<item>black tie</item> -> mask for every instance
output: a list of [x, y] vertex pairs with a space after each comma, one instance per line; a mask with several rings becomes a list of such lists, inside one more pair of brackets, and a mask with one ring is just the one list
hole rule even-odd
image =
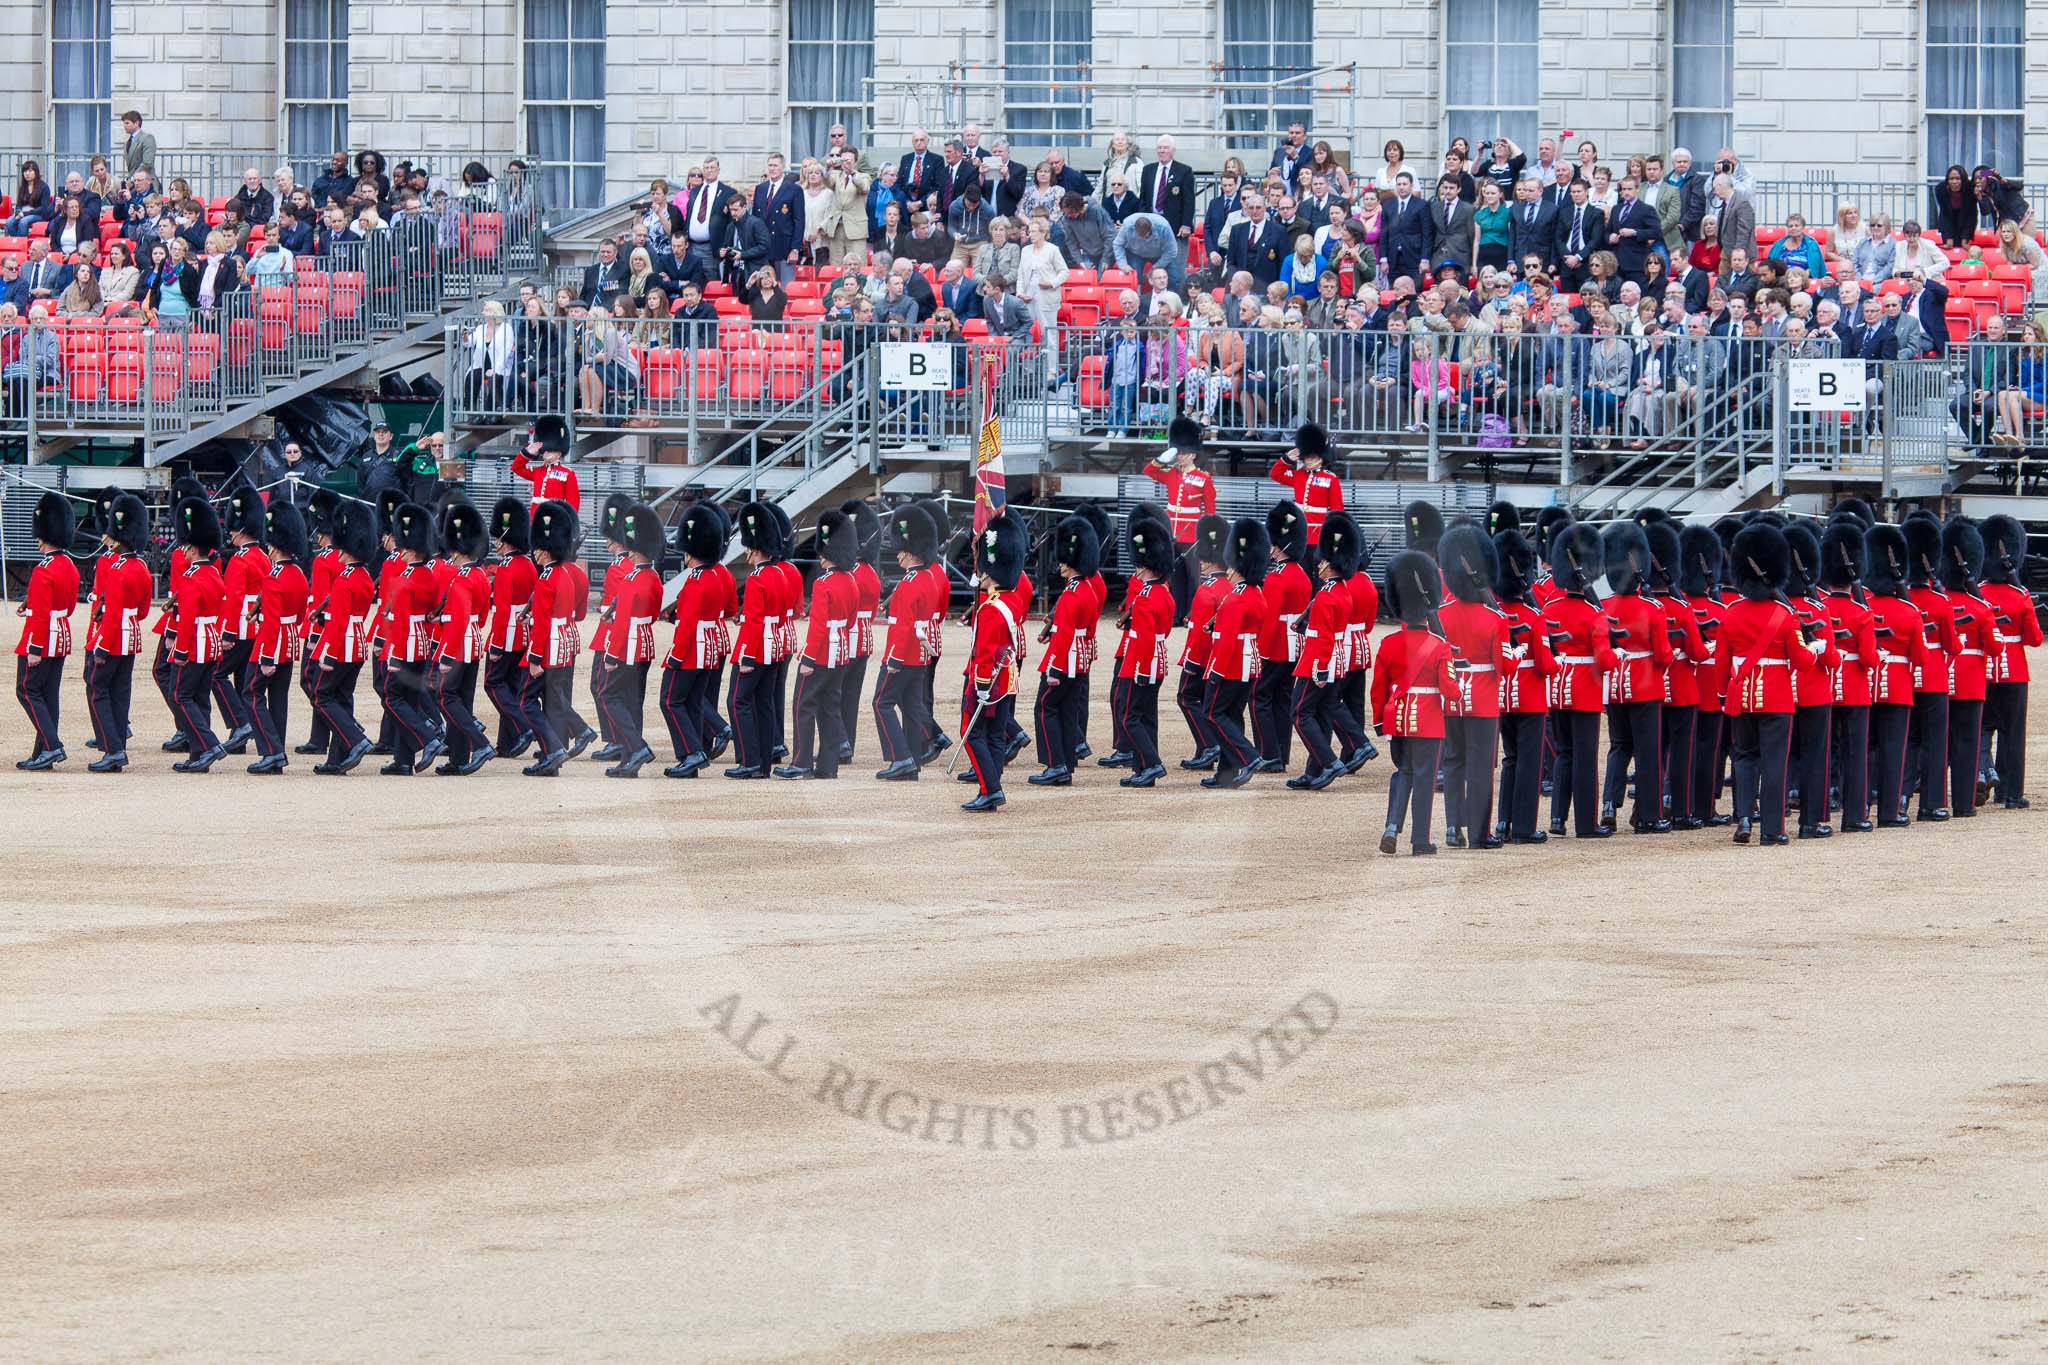
[[1525, 207], [1525, 226], [1533, 226], [1533, 221], [1536, 210], [1536, 206], [1532, 203]]
[[1574, 227], [1571, 239], [1572, 255], [1580, 254], [1583, 248], [1583, 205], [1575, 209]]

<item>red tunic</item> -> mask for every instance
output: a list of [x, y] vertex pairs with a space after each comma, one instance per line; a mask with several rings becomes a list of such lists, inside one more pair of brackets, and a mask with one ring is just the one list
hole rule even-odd
[[1988, 661], [1988, 681], [1996, 683], [2026, 683], [2031, 679], [2025, 649], [2043, 644], [2043, 633], [2031, 598], [2025, 590], [2009, 584], [1984, 583], [1979, 594], [1993, 610], [1993, 643], [1995, 651]]
[[1328, 683], [1347, 671], [1345, 662], [1353, 598], [1343, 583], [1331, 582], [1321, 587], [1310, 601], [1307, 614], [1307, 627], [1301, 638], [1301, 648], [1292, 674], [1297, 678], [1308, 678], [1317, 683]]
[[581, 648], [579, 616], [575, 611], [576, 584], [568, 562], [549, 565], [537, 578], [531, 603], [531, 638], [528, 645], [527, 662], [549, 668], [572, 667]]
[[649, 662], [655, 657], [654, 623], [662, 609], [663, 584], [658, 572], [651, 567], [626, 561], [607, 576], [620, 579], [613, 597], [613, 611], [606, 652], [606, 656], [626, 666]]
[[1685, 598], [1704, 651], [1694, 672], [1700, 706], [1717, 711], [1721, 709], [1725, 697], [1726, 679], [1726, 651], [1720, 647], [1720, 634], [1725, 608], [1718, 597], [1710, 594]]
[[1792, 671], [1794, 664], [1810, 664], [1816, 655], [1801, 638], [1795, 613], [1779, 601], [1740, 599], [1727, 605], [1721, 630], [1721, 647], [1728, 655], [1728, 685], [1724, 708], [1728, 715], [1766, 713], [1791, 714], [1796, 708]]
[[600, 600], [599, 622], [592, 633], [590, 644], [591, 652], [611, 657], [618, 657], [611, 641], [617, 615], [612, 609], [629, 562], [623, 553], [613, 559], [606, 572]]
[[[312, 560], [310, 588], [310, 599], [313, 604], [325, 603], [335, 578], [342, 568], [342, 558], [339, 551], [330, 549], [317, 553]], [[312, 614], [309, 610], [302, 622], [301, 635], [310, 638], [313, 630]]]
[[528, 555], [515, 555], [497, 567], [491, 578], [490, 609], [488, 636], [490, 648], [513, 653], [523, 652], [528, 642], [528, 611], [538, 574], [537, 566]]
[[1313, 472], [1292, 465], [1283, 457], [1275, 461], [1269, 472], [1271, 480], [1288, 488], [1292, 499], [1304, 512], [1308, 544], [1317, 545], [1322, 524], [1330, 512], [1342, 509], [1344, 505], [1341, 481], [1326, 469]]
[[1559, 667], [1547, 641], [1541, 612], [1524, 601], [1512, 600], [1503, 603], [1510, 644], [1523, 646], [1523, 653], [1502, 676], [1500, 692], [1500, 709], [1503, 714], [1541, 713], [1549, 710], [1545, 682]]
[[1270, 569], [1263, 585], [1268, 608], [1258, 643], [1259, 656], [1262, 662], [1289, 663], [1296, 658], [1301, 644], [1300, 636], [1294, 628], [1295, 623], [1308, 608], [1313, 589], [1307, 573], [1300, 564], [1289, 561]]
[[1665, 675], [1674, 660], [1665, 614], [1660, 604], [1635, 592], [1609, 596], [1603, 604], [1604, 614], [1624, 632], [1617, 644], [1610, 638], [1618, 665], [1605, 674], [1606, 699], [1614, 704], [1664, 700], [1666, 687]]
[[1452, 653], [1454, 687], [1446, 696], [1448, 714], [1478, 718], [1494, 718], [1500, 716], [1501, 677], [1517, 663], [1509, 642], [1506, 617], [1491, 606], [1454, 600], [1445, 601], [1439, 613], [1446, 643]]
[[240, 640], [252, 639], [264, 584], [272, 574], [274, 564], [262, 547], [251, 544], [234, 553], [227, 563], [223, 573], [228, 613], [223, 632], [228, 636]]
[[1028, 573], [1020, 575], [1017, 585], [1003, 596], [1004, 603], [1015, 623], [1016, 667], [1021, 674], [1025, 666], [1028, 652], [1025, 639], [1025, 626], [1029, 613], [1033, 590], [1030, 578]]
[[302, 656], [305, 637], [305, 621], [309, 611], [310, 591], [306, 574], [295, 562], [287, 559], [273, 564], [271, 572], [260, 587], [260, 612], [255, 639], [255, 657], [259, 663], [275, 665], [295, 662]]
[[1211, 645], [1208, 664], [1210, 677], [1248, 683], [1259, 674], [1258, 639], [1266, 619], [1267, 599], [1262, 590], [1249, 584], [1233, 583], [1218, 605], [1211, 627]]
[[1117, 648], [1118, 676], [1149, 684], [1161, 682], [1167, 670], [1168, 638], [1172, 629], [1175, 607], [1169, 586], [1148, 579], [1127, 595], [1125, 607], [1126, 624]]
[[1958, 644], [1950, 664], [1950, 695], [1958, 701], [1982, 701], [1985, 697], [1989, 657], [1995, 650], [1991, 606], [1973, 594], [1952, 591], [1950, 595]]
[[1650, 599], [1665, 612], [1665, 635], [1673, 650], [1673, 662], [1666, 674], [1665, 703], [1672, 706], [1698, 706], [1702, 700], [1698, 677], [1708, 658], [1708, 651], [1689, 602], [1681, 596], [1673, 594], [1654, 597]]
[[224, 580], [213, 559], [195, 559], [173, 585], [176, 625], [173, 649], [182, 660], [197, 663], [218, 660], [222, 651], [221, 643], [226, 600]]
[[804, 660], [818, 667], [837, 668], [852, 660], [859, 596], [858, 588], [850, 571], [832, 570], [819, 577], [812, 586], [807, 637], [803, 649]]
[[1804, 707], [1833, 704], [1836, 687], [1835, 673], [1838, 662], [1838, 651], [1834, 648], [1832, 615], [1820, 599], [1810, 596], [1792, 598], [1795, 613], [1802, 628], [1812, 628], [1814, 662], [1808, 665], [1794, 661], [1793, 672], [1796, 706]]
[[1199, 468], [1186, 471], [1165, 467], [1154, 461], [1146, 464], [1143, 471], [1146, 476], [1164, 486], [1168, 519], [1176, 542], [1184, 545], [1194, 543], [1200, 518], [1215, 511], [1216, 491], [1213, 477]]
[[1370, 574], [1362, 570], [1344, 582], [1351, 599], [1348, 630], [1344, 648], [1342, 671], [1346, 673], [1366, 669], [1371, 661], [1371, 634], [1378, 615], [1378, 592]]
[[744, 662], [771, 663], [780, 657], [776, 649], [779, 638], [777, 615], [780, 603], [780, 577], [770, 572], [772, 565], [756, 565], [748, 574], [743, 584], [735, 653]]
[[495, 586], [481, 565], [470, 564], [457, 571], [448, 583], [441, 601], [435, 644], [439, 659], [464, 664], [476, 662], [482, 657]]
[[1871, 610], [1845, 590], [1827, 593], [1822, 601], [1832, 625], [1837, 667], [1834, 672], [1834, 704], [1850, 706], [1869, 706], [1872, 701], [1872, 672], [1880, 663]]
[[951, 580], [944, 564], [934, 560], [920, 571], [931, 585], [926, 601], [930, 614], [926, 630], [927, 662], [935, 665], [942, 651], [942, 626], [950, 607]]
[[147, 565], [138, 557], [121, 552], [101, 555], [95, 574], [86, 648], [124, 656], [140, 653], [143, 621], [153, 594], [153, 580]]
[[175, 611], [175, 593], [170, 590], [183, 576], [191, 558], [189, 549], [181, 544], [173, 548], [170, 555], [167, 579], [167, 596], [164, 607], [152, 625], [152, 633], [163, 636], [174, 623]]
[[361, 663], [368, 657], [367, 625], [373, 608], [374, 583], [367, 569], [356, 563], [342, 567], [330, 584], [327, 596], [319, 602], [318, 613], [324, 618], [318, 625], [313, 649], [316, 656], [344, 663]]
[[[1051, 635], [1040, 661], [1039, 673], [1055, 672], [1067, 678], [1088, 671], [1095, 660], [1099, 605], [1093, 586], [1085, 579], [1068, 580], [1055, 602], [1051, 618]], [[1128, 629], [1117, 645], [1118, 659], [1131, 635]], [[1131, 607], [1130, 593], [1138, 588], [1135, 578], [1127, 592], [1126, 615]]]
[[75, 563], [66, 553], [45, 555], [31, 572], [21, 611], [26, 619], [15, 651], [18, 657], [33, 652], [46, 658], [67, 658], [72, 648], [70, 618], [77, 605], [80, 587], [80, 577]]
[[934, 582], [922, 568], [902, 575], [893, 589], [888, 600], [884, 646], [885, 660], [906, 667], [918, 667], [928, 663], [933, 656], [926, 639], [936, 616], [943, 613], [943, 606], [934, 612]]
[[1404, 625], [1381, 642], [1372, 684], [1372, 712], [1382, 733], [1403, 738], [1440, 738], [1444, 737], [1445, 696], [1456, 687], [1450, 648], [1442, 638], [1426, 630]]
[[1608, 642], [1609, 617], [1598, 607], [1575, 595], [1560, 594], [1543, 607], [1542, 624], [1557, 666], [1549, 680], [1549, 710], [1600, 712], [1605, 707], [1601, 676], [1618, 666], [1618, 658]]
[[851, 572], [857, 595], [853, 641], [853, 658], [866, 658], [875, 650], [875, 622], [880, 608], [881, 588], [879, 573], [874, 565], [861, 560]]
[[1925, 658], [1915, 669], [1914, 686], [1916, 692], [1947, 693], [1951, 686], [1951, 660], [1959, 645], [1956, 634], [1954, 610], [1945, 592], [1930, 585], [1909, 588], [1909, 597], [1921, 616]]
[[510, 473], [533, 484], [533, 501], [555, 500], [563, 502], [580, 513], [580, 490], [577, 475], [565, 462], [543, 464], [532, 461], [522, 450], [511, 460]]
[[975, 700], [983, 693], [991, 703], [1013, 694], [1018, 664], [1016, 657], [1016, 641], [1021, 630], [1021, 621], [1013, 615], [1003, 595], [987, 594], [981, 600], [974, 617], [972, 644], [967, 675]]
[[389, 658], [394, 662], [421, 663], [429, 658], [430, 628], [428, 619], [441, 598], [431, 570], [425, 564], [405, 565], [394, 582], [385, 607], [387, 626], [386, 644]]
[[726, 650], [724, 622], [726, 588], [710, 566], [685, 569], [673, 606], [676, 628], [671, 642], [670, 660], [675, 666], [690, 669], [716, 669], [722, 664]]
[[1922, 616], [1917, 606], [1907, 597], [1876, 595], [1869, 600], [1876, 665], [1868, 672], [1872, 704], [1912, 705], [1918, 678], [1927, 665], [1928, 653]]
[[1222, 599], [1231, 589], [1231, 584], [1225, 575], [1215, 574], [1205, 578], [1192, 596], [1188, 627], [1180, 659], [1181, 666], [1203, 670], [1207, 667], [1213, 641], [1213, 618]]

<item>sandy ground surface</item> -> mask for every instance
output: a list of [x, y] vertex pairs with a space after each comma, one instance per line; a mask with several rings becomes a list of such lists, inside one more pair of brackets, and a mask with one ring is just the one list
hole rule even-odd
[[[1022, 787], [999, 818], [961, 816], [955, 783], [873, 784], [873, 739], [838, 785], [605, 780], [591, 763], [548, 783], [497, 766], [470, 780], [242, 776], [169, 773], [159, 699], [138, 679], [136, 769], [111, 780], [84, 773], [83, 693], [68, 685], [72, 762], [54, 776], [0, 771], [9, 875], [0, 912], [0, 1358], [25, 1361], [648, 1360], [1938, 1361], [2048, 1357], [2048, 1044], [2041, 810], [1766, 852], [1708, 834], [1413, 859], [1378, 857], [1386, 763], [1323, 794], [1202, 792], [1180, 774], [1154, 793], [1121, 793], [1105, 771], [1056, 794]], [[0, 750], [25, 751], [25, 721], [5, 707]]]

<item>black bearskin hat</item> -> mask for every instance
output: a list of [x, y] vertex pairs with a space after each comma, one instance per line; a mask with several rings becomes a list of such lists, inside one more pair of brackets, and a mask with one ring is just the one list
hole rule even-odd
[[976, 559], [979, 571], [993, 582], [998, 591], [1007, 592], [1016, 588], [1022, 578], [1028, 543], [1028, 536], [1021, 521], [1007, 513], [990, 520], [976, 540]]
[[398, 509], [407, 501], [402, 492], [396, 488], [386, 488], [379, 493], [376, 502], [377, 520], [379, 537], [395, 537], [395, 520]]
[[1788, 527], [1785, 532], [1789, 556], [1788, 562], [1787, 589], [1792, 595], [1801, 596], [1811, 593], [1817, 583], [1820, 565], [1820, 544], [1818, 536], [1809, 524], [1800, 521]]
[[438, 529], [438, 542], [447, 551], [474, 561], [482, 559], [488, 546], [486, 530], [481, 514], [465, 497], [455, 493], [442, 504]]
[[1900, 527], [1879, 522], [1871, 527], [1864, 540], [1866, 560], [1864, 579], [1866, 587], [1875, 594], [1892, 597], [1904, 596], [1907, 584], [1909, 553], [1906, 537]]
[[1385, 583], [1386, 598], [1397, 617], [1410, 626], [1423, 626], [1442, 601], [1443, 587], [1442, 576], [1435, 561], [1419, 550], [1404, 550], [1394, 556], [1387, 571]]
[[491, 517], [491, 540], [505, 543], [513, 553], [524, 553], [530, 548], [530, 517], [527, 507], [518, 498], [507, 496], [499, 499], [494, 505]]
[[2017, 519], [2005, 514], [1997, 514], [1985, 519], [1980, 528], [1985, 545], [1985, 559], [1984, 576], [1988, 581], [2019, 586], [2027, 554], [2027, 537], [2023, 526]]
[[197, 478], [188, 474], [175, 477], [172, 481], [170, 489], [170, 498], [173, 505], [188, 498], [207, 499], [207, 489]]
[[1941, 580], [1944, 587], [1952, 591], [1973, 592], [1981, 578], [1986, 552], [1984, 537], [1975, 524], [1960, 517], [1949, 521], [1941, 533]]
[[1844, 592], [1862, 579], [1865, 569], [1865, 528], [1853, 517], [1844, 517], [1827, 526], [1820, 537], [1820, 583], [1830, 589]]
[[391, 516], [388, 532], [392, 537], [398, 551], [415, 553], [424, 559], [432, 554], [434, 543], [432, 515], [426, 508], [410, 501], [401, 503]]
[[781, 523], [770, 509], [770, 505], [755, 500], [744, 505], [738, 515], [738, 530], [741, 544], [744, 549], [757, 552], [772, 560], [783, 554]]
[[1287, 561], [1300, 563], [1307, 554], [1307, 536], [1306, 519], [1301, 509], [1290, 500], [1283, 500], [1269, 509], [1266, 519], [1269, 540]]
[[1869, 503], [1860, 497], [1845, 497], [1835, 505], [1830, 519], [1839, 520], [1845, 517], [1851, 517], [1859, 523], [1862, 530], [1867, 531], [1876, 524], [1875, 514]]
[[602, 538], [608, 543], [622, 546], [626, 544], [621, 522], [624, 512], [633, 505], [634, 500], [626, 494], [617, 492], [607, 495], [601, 507], [599, 528]]
[[46, 492], [37, 500], [32, 513], [33, 535], [36, 540], [56, 546], [61, 551], [69, 550], [76, 531], [76, 517], [68, 497], [56, 492]]
[[1552, 539], [1560, 527], [1571, 523], [1573, 519], [1568, 509], [1554, 505], [1543, 508], [1535, 519], [1534, 545], [1540, 554], [1548, 555]]
[[1753, 600], [1773, 600], [1786, 586], [1790, 555], [1785, 533], [1767, 522], [1754, 522], [1739, 531], [1728, 553], [1738, 591], [1746, 598]]
[[1328, 433], [1320, 424], [1313, 422], [1302, 423], [1297, 430], [1294, 447], [1303, 460], [1314, 458], [1327, 460], [1330, 448]]
[[1318, 558], [1329, 567], [1332, 578], [1342, 581], [1358, 573], [1364, 551], [1362, 534], [1356, 522], [1349, 514], [1339, 511], [1326, 516], [1319, 536]]
[[1496, 569], [1493, 586], [1497, 596], [1505, 600], [1523, 599], [1536, 581], [1539, 559], [1535, 547], [1517, 528], [1499, 532], [1493, 539], [1496, 557]]
[[817, 543], [819, 558], [826, 564], [837, 570], [849, 570], [859, 562], [859, 537], [851, 517], [841, 512], [832, 510], [823, 513], [818, 520]]
[[1668, 511], [1660, 507], [1652, 506], [1644, 506], [1631, 513], [1629, 519], [1637, 525], [1646, 529], [1654, 524], [1671, 522], [1673, 519]]
[[1724, 550], [1723, 543], [1712, 527], [1698, 524], [1687, 524], [1679, 532], [1679, 552], [1681, 564], [1677, 579], [1678, 588], [1688, 596], [1704, 597], [1713, 593], [1719, 581]]
[[1101, 543], [1094, 527], [1088, 518], [1077, 514], [1064, 517], [1055, 528], [1055, 560], [1061, 567], [1070, 568], [1081, 578], [1087, 578], [1100, 571]]
[[1256, 517], [1245, 517], [1237, 520], [1232, 526], [1229, 541], [1229, 566], [1246, 584], [1257, 586], [1263, 583], [1270, 564], [1271, 540], [1264, 521]]
[[898, 506], [891, 512], [883, 531], [883, 549], [890, 554], [906, 553], [927, 564], [936, 556], [939, 532], [926, 506], [912, 503]]
[[310, 547], [306, 523], [300, 511], [287, 500], [280, 498], [268, 508], [266, 522], [266, 541], [273, 551], [281, 552], [286, 559], [295, 562], [304, 562], [308, 557]]
[[1632, 593], [1642, 587], [1649, 568], [1649, 546], [1642, 527], [1634, 521], [1620, 521], [1608, 525], [1600, 535], [1601, 559], [1610, 589], [1617, 593]]
[[1519, 530], [1521, 523], [1519, 511], [1515, 504], [1504, 500], [1497, 500], [1489, 508], [1486, 520], [1486, 530], [1489, 537], [1497, 536], [1502, 532], [1508, 530]]
[[1912, 586], [1920, 586], [1932, 582], [1942, 562], [1942, 527], [1931, 517], [1916, 514], [1907, 518], [1899, 527], [1906, 544], [1907, 583]]
[[621, 516], [621, 536], [629, 551], [646, 559], [650, 565], [659, 567], [667, 541], [666, 532], [659, 515], [646, 504], [635, 502]]
[[176, 543], [189, 546], [203, 554], [212, 554], [220, 549], [222, 541], [219, 520], [210, 503], [203, 498], [187, 497], [179, 501], [174, 508], [174, 538]]
[[566, 453], [570, 445], [567, 425], [562, 417], [549, 415], [538, 418], [533, 424], [532, 435], [544, 451]]
[[1649, 556], [1648, 574], [1652, 590], [1668, 593], [1677, 587], [1677, 578], [1682, 566], [1682, 538], [1680, 526], [1667, 516], [1664, 520], [1651, 522], [1643, 528]]
[[1228, 519], [1213, 513], [1202, 516], [1197, 523], [1193, 551], [1198, 561], [1210, 564], [1227, 569], [1232, 527]]
[[1130, 521], [1147, 518], [1171, 529], [1170, 519], [1164, 508], [1152, 501], [1142, 500], [1135, 503], [1128, 514], [1126, 524], [1127, 528]]
[[264, 500], [253, 487], [245, 485], [236, 489], [228, 498], [224, 511], [224, 535], [239, 533], [248, 535], [260, 544], [265, 538]]
[[1746, 523], [1734, 517], [1722, 517], [1714, 522], [1711, 528], [1721, 546], [1719, 569], [1719, 580], [1721, 584], [1732, 586], [1734, 582], [1734, 566], [1731, 556], [1734, 539]]
[[531, 545], [535, 553], [546, 551], [554, 562], [564, 562], [574, 557], [577, 547], [579, 529], [574, 511], [566, 503], [550, 500], [538, 505], [533, 514], [531, 529]]
[[83, 528], [96, 537], [105, 535], [110, 524], [111, 507], [120, 495], [120, 490], [112, 486], [103, 486], [91, 494], [92, 508], [83, 521]]
[[1415, 500], [1408, 503], [1404, 510], [1404, 524], [1407, 548], [1418, 550], [1433, 557], [1445, 526], [1444, 518], [1436, 504], [1423, 500]]
[[320, 488], [313, 491], [308, 506], [308, 528], [311, 535], [332, 537], [341, 505], [340, 495], [329, 489]]
[[780, 536], [777, 548], [770, 557], [776, 559], [785, 559], [793, 552], [796, 542], [793, 524], [787, 511], [778, 503], [771, 502], [764, 505], [778, 525]]
[[1461, 602], [1475, 604], [1487, 601], [1499, 569], [1498, 556], [1492, 539], [1477, 524], [1461, 523], [1448, 528], [1439, 543], [1437, 557], [1445, 584], [1451, 594]]
[[873, 509], [864, 499], [848, 499], [838, 509], [852, 520], [858, 540], [860, 560], [870, 564], [878, 563], [881, 551], [881, 522]]
[[1589, 591], [1603, 569], [1601, 534], [1593, 527], [1575, 522], [1553, 528], [1550, 535], [1548, 560], [1556, 586], [1568, 593], [1584, 593]]
[[682, 555], [706, 565], [718, 563], [723, 559], [729, 535], [729, 526], [721, 509], [714, 502], [702, 501], [690, 505], [678, 524], [676, 534], [676, 547]]
[[107, 512], [103, 533], [129, 553], [139, 553], [149, 541], [149, 520], [147, 507], [138, 496], [122, 492], [111, 503]]
[[1176, 451], [1200, 454], [1203, 448], [1200, 424], [1194, 419], [1184, 414], [1175, 417], [1170, 421], [1167, 436], [1167, 445]]
[[1134, 570], [1143, 569], [1157, 580], [1165, 580], [1170, 574], [1175, 553], [1174, 544], [1170, 531], [1146, 519], [1136, 519], [1127, 526], [1127, 548], [1130, 562]]
[[1112, 547], [1116, 544], [1109, 516], [1099, 503], [1082, 503], [1073, 514], [1087, 520], [1095, 532], [1099, 549]]
[[356, 502], [345, 502], [339, 506], [329, 531], [335, 549], [359, 564], [368, 565], [376, 558], [378, 550], [375, 508]]

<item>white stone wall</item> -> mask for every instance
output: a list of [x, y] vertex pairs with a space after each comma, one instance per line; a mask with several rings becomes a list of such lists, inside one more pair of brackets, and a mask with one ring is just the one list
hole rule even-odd
[[[43, 148], [48, 142], [43, 100], [45, 85], [39, 74], [45, 55], [46, 7], [34, 0], [0, 0], [0, 32], [7, 33], [11, 52], [17, 54], [8, 64], [14, 76], [0, 85], [0, 146], [15, 151]], [[5, 192], [11, 195], [14, 187], [9, 183]]]
[[117, 2], [113, 7], [112, 66], [113, 112], [132, 107], [143, 113], [163, 152], [256, 151], [278, 146], [277, 99], [279, 74], [278, 5], [272, 0], [210, 0], [193, 6]]
[[403, 0], [350, 0], [350, 138], [355, 147], [375, 146], [394, 159], [424, 153], [435, 172], [452, 180], [459, 171], [455, 154], [474, 152], [507, 160], [518, 146], [518, 93], [516, 83], [520, 7], [515, 0], [478, 0], [458, 5], [422, 5]]
[[[1884, 180], [1918, 177], [1924, 142], [1920, 64], [1921, 5], [1915, 0], [1799, 0], [1794, 4], [1737, 0], [1735, 15], [1735, 150], [1760, 178], [1804, 178], [1808, 166], [1839, 166], [1845, 179]], [[1783, 154], [1796, 148], [1797, 159]]]
[[1577, 0], [1569, 5], [1544, 5], [1540, 12], [1539, 51], [1542, 91], [1540, 126], [1545, 135], [1558, 136], [1567, 128], [1574, 134], [1562, 152], [1568, 157], [1579, 140], [1592, 139], [1601, 150], [1601, 161], [1619, 173], [1630, 155], [1666, 149], [1669, 41], [1667, 9], [1635, 0]]

